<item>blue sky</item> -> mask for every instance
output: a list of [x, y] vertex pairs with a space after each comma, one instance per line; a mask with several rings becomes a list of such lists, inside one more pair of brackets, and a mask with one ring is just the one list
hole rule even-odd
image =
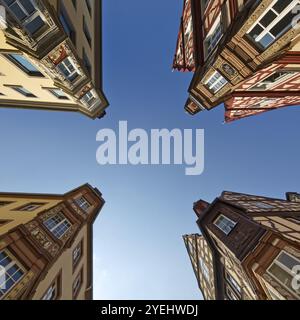
[[[283, 197], [286, 191], [299, 191], [299, 163], [300, 155], [298, 143], [300, 136], [298, 107], [291, 107], [225, 125], [223, 107], [192, 117], [184, 113], [183, 108], [191, 75], [170, 72], [173, 58], [182, 6], [182, 0], [154, 0], [150, 1], [132, 0], [103, 0], [104, 26], [104, 88], [111, 105], [105, 119], [93, 121], [78, 114], [24, 110], [0, 109], [0, 185], [2, 191], [63, 193], [86, 182], [91, 183], [102, 191], [106, 204], [95, 225], [94, 233], [95, 265], [95, 299], [197, 299], [201, 297], [182, 239], [182, 234], [198, 232], [192, 207], [193, 202], [201, 198], [211, 201], [224, 190], [279, 197]], [[129, 129], [140, 128], [147, 130], [159, 128], [205, 129], [205, 172], [200, 176], [184, 176], [184, 166], [99, 166], [96, 161], [96, 151], [99, 145], [96, 141], [96, 133], [103, 128], [117, 129], [119, 120], [127, 120]]]

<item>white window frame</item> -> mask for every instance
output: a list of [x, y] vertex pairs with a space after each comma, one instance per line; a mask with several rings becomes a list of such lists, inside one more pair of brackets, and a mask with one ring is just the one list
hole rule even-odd
[[[93, 109], [94, 106], [97, 102], [97, 97], [94, 89], [92, 89], [90, 90], [84, 94], [85, 95], [81, 98], [81, 102], [87, 106], [89, 110]], [[91, 100], [92, 101], [95, 100], [94, 103], [91, 104]], [[86, 96], [87, 98], [87, 99], [85, 98]]]
[[[229, 300], [234, 301], [232, 300], [237, 300], [235, 301], [239, 300], [236, 294], [233, 289], [232, 289], [230, 285], [226, 284], [226, 294]], [[232, 299], [233, 298], [235, 299]]]
[[199, 263], [200, 269], [201, 269], [204, 276], [207, 281], [210, 281], [210, 278], [209, 269], [204, 260], [202, 257], [199, 257]]
[[82, 287], [83, 281], [83, 270], [84, 269], [80, 270], [77, 276], [74, 281], [72, 287], [73, 295], [74, 299], [79, 293]]
[[[214, 224], [214, 225], [226, 235], [229, 235], [235, 227], [237, 224], [237, 222], [235, 222], [226, 216], [222, 214], [221, 214], [215, 219]], [[221, 226], [217, 224], [218, 220], [222, 217], [226, 219], [224, 220], [227, 220], [233, 224], [233, 225], [232, 229], [228, 232], [225, 231]]]
[[[79, 77], [80, 75], [80, 73], [78, 69], [71, 58], [72, 57], [66, 57], [65, 59], [60, 62], [57, 66], [58, 69], [63, 75], [64, 76], [70, 81], [70, 77], [71, 78], [77, 73]], [[69, 75], [67, 76], [60, 70], [59, 65], [63, 65], [65, 69], [69, 72]], [[72, 72], [66, 63], [67, 60], [73, 67], [74, 68], [74, 72], [73, 70]], [[76, 79], [75, 77], [75, 79], [74, 82]]]
[[[61, 239], [67, 232], [71, 227], [72, 225], [68, 219], [66, 218], [64, 214], [60, 212], [60, 213], [57, 214], [48, 218], [44, 223], [45, 227], [56, 237], [55, 233], [53, 232], [57, 229], [63, 224], [66, 223], [69, 225], [68, 227], [63, 234], [58, 237], [58, 239]], [[59, 222], [55, 224], [56, 225], [51, 228], [48, 228], [46, 224], [47, 222], [56, 217], [63, 217], [63, 219]]]
[[[253, 39], [257, 42], [261, 42], [259, 41], [268, 34], [270, 36], [275, 40], [271, 43], [275, 43], [274, 42], [277, 38], [273, 36], [270, 32], [273, 27], [278, 23], [298, 4], [300, 4], [300, 0], [295, 0], [289, 5], [279, 14], [274, 10], [272, 9], [275, 4], [276, 4], [278, 0], [276, 0], [274, 0], [251, 27], [247, 32], [248, 35], [258, 24], [264, 31], [255, 39]], [[260, 20], [270, 11], [271, 11], [278, 16], [274, 19], [271, 24], [270, 24], [266, 27], [263, 26], [260, 22]], [[279, 0], [280, 1], [285, 1], [283, 0]], [[284, 28], [283, 33], [285, 30]]]
[[42, 300], [46, 300], [51, 301], [49, 300], [54, 300], [56, 299], [52, 299], [53, 293], [55, 293], [54, 297], [58, 296], [57, 295], [57, 281], [56, 281], [48, 288], [47, 292], [44, 295], [42, 299]]
[[88, 212], [91, 207], [91, 205], [89, 201], [83, 196], [80, 197], [75, 200], [77, 204], [83, 211]]
[[[212, 92], [215, 93], [219, 92], [224, 86], [228, 84], [228, 82], [226, 78], [218, 71], [216, 70], [209, 78], [205, 83]], [[222, 81], [224, 79], [225, 81], [220, 88], [216, 89], [214, 89], [216, 85]], [[218, 79], [216, 80], [211, 84], [208, 83], [217, 75], [218, 75]]]
[[233, 276], [227, 271], [225, 271], [225, 277], [227, 281], [232, 288], [236, 293], [235, 295], [238, 294], [241, 296], [242, 292], [242, 289], [240, 285], [234, 276]]
[[[288, 79], [296, 75], [298, 72], [291, 71], [285, 70], [277, 70], [259, 82], [255, 84], [249, 89], [250, 91], [254, 89], [252, 88], [259, 86], [259, 85], [264, 83], [268, 78], [277, 73], [279, 73], [281, 72], [286, 74], [276, 79], [276, 81], [272, 83], [266, 83], [267, 87], [261, 91], [267, 91]], [[258, 90], [259, 92], [259, 88], [254, 90]]]
[[83, 240], [81, 240], [74, 249], [72, 253], [73, 263], [74, 266], [76, 266], [81, 258], [83, 253]]
[[[4, 269], [4, 274], [5, 275], [1, 274], [1, 281], [4, 280], [4, 283], [0, 283], [0, 289], [3, 288], [5, 289], [5, 284], [8, 280], [8, 278], [12, 280], [14, 284], [6, 291], [2, 297], [3, 297], [14, 288], [15, 285], [21, 281], [25, 274], [25, 269], [17, 260], [8, 250], [4, 249], [5, 250], [0, 250], [0, 253], [5, 253], [3, 254], [10, 258], [11, 262], [6, 266], [2, 269]], [[22, 272], [22, 276], [16, 281], [13, 279], [13, 275], [7, 275], [7, 273], [13, 266], [15, 266], [17, 270], [15, 273], [20, 271]]]
[[279, 261], [278, 260], [281, 254], [285, 254], [289, 256], [293, 259], [299, 262], [299, 267], [300, 265], [300, 259], [292, 255], [286, 251], [284, 250], [282, 250], [273, 261], [270, 265], [267, 270], [267, 273], [288, 291], [294, 295], [300, 297], [300, 293], [299, 293], [294, 290], [294, 291], [285, 284], [280, 281], [270, 270], [274, 264], [275, 264], [281, 268], [283, 270], [289, 274], [293, 277], [296, 275], [292, 272], [292, 270], [287, 267]]
[[[221, 20], [221, 12], [212, 26], [206, 37], [204, 41], [205, 50], [205, 56], [206, 58], [211, 54], [218, 44], [222, 38], [223, 34], [223, 30]], [[218, 36], [218, 37], [214, 44], [215, 45], [209, 45], [208, 42], [211, 38], [216, 38], [217, 34]], [[221, 31], [217, 33], [218, 30], [220, 30]]]
[[275, 206], [265, 202], [261, 201], [255, 201], [251, 204], [253, 204], [257, 207], [261, 209], [270, 210], [274, 209], [275, 207]]
[[[32, 5], [36, 10], [33, 14], [28, 14], [27, 10], [26, 9], [22, 4], [22, 1], [20, 0], [14, 0], [14, 2], [10, 5], [8, 6], [5, 2], [5, 4], [13, 15], [17, 21], [19, 21], [20, 24], [24, 26], [24, 28], [36, 18], [39, 16], [44, 22], [47, 26], [47, 23], [44, 18], [44, 17], [38, 9], [34, 0], [28, 0], [30, 1]], [[19, 4], [18, 5], [26, 16], [28, 18], [26, 18], [22, 21], [18, 19], [13, 10], [9, 7], [15, 3]]]

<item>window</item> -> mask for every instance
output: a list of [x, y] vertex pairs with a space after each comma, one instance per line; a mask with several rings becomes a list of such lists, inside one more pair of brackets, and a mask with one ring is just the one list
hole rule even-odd
[[21, 94], [26, 97], [29, 97], [36, 98], [36, 96], [26, 89], [24, 87], [20, 86], [10, 86], [11, 88]]
[[88, 26], [87, 26], [85, 17], [83, 15], [83, 30], [88, 43], [91, 48], [92, 41], [89, 30], [88, 31]]
[[81, 197], [75, 200], [78, 206], [86, 212], [88, 211], [91, 206], [91, 204], [83, 197]]
[[52, 88], [54, 89], [48, 89], [50, 93], [54, 95], [56, 97], [61, 100], [69, 100], [69, 99], [66, 95], [62, 90], [57, 88]]
[[45, 227], [57, 238], [59, 239], [62, 238], [65, 233], [70, 229], [71, 225], [71, 224], [65, 217], [62, 213], [60, 213], [50, 218], [44, 222]]
[[92, 91], [91, 89], [90, 91], [85, 94], [81, 99], [81, 102], [89, 107], [90, 110], [92, 108], [94, 104], [97, 100]]
[[76, 247], [73, 251], [73, 268], [75, 268], [78, 264], [82, 256], [83, 250], [83, 239]]
[[262, 91], [271, 89], [271, 88], [279, 83], [285, 79], [289, 78], [294, 75], [295, 75], [295, 72], [283, 71], [278, 71], [271, 75], [252, 87], [250, 90], [253, 91]]
[[46, 292], [42, 298], [42, 300], [58, 300], [59, 294], [60, 296], [61, 280], [61, 275], [57, 276], [53, 283], [51, 285]]
[[206, 38], [204, 43], [205, 43], [206, 54], [207, 56], [214, 50], [221, 38], [223, 33], [222, 34], [221, 17], [220, 15], [218, 19], [215, 23], [211, 30], [211, 31]]
[[44, 27], [46, 26], [45, 22], [44, 22], [36, 8], [34, 2], [31, 0], [4, 0], [4, 2], [9, 10], [12, 14], [24, 27], [30, 34], [34, 35]]
[[300, 4], [299, 0], [277, 0], [279, 1], [274, 1], [274, 3], [267, 12], [263, 14], [256, 24], [252, 26], [248, 33], [249, 37], [259, 44], [264, 48], [266, 48], [270, 45], [277, 39], [285, 32], [292, 27], [292, 22], [294, 18], [298, 15], [298, 10], [294, 9]]
[[40, 77], [44, 77], [42, 73], [28, 60], [27, 59], [24, 55], [20, 54], [5, 54], [6, 57], [18, 67], [23, 71], [29, 75], [32, 76]]
[[76, 80], [78, 78], [79, 74], [78, 70], [77, 69], [74, 65], [71, 59], [72, 58], [67, 57], [61, 62], [57, 65], [57, 67], [70, 82], [72, 82]]
[[0, 251], [0, 271], [2, 271], [0, 277], [0, 298], [4, 295], [23, 277], [24, 273], [22, 269], [10, 254], [6, 251]]
[[15, 210], [18, 211], [27, 211], [31, 212], [36, 210], [45, 204], [39, 203], [31, 203], [29, 204], [28, 204], [17, 209]]
[[299, 297], [300, 295], [300, 287], [296, 290], [293, 288], [292, 283], [295, 276], [295, 273], [293, 272], [293, 268], [297, 266], [300, 266], [300, 260], [284, 251], [282, 251], [279, 255], [273, 262], [271, 266], [269, 267], [268, 272], [269, 274], [290, 291], [295, 294], [296, 293]]
[[206, 264], [202, 258], [200, 256], [199, 260], [199, 264], [203, 274], [207, 281], [211, 280], [210, 279], [209, 274], [209, 270]]
[[241, 296], [241, 293], [242, 291], [240, 286], [233, 276], [232, 276], [227, 272], [226, 271], [225, 276], [227, 281], [234, 290], [238, 296]]
[[66, 33], [69, 37], [75, 46], [76, 46], [76, 32], [70, 19], [64, 7], [62, 5], [61, 8], [59, 18], [62, 25]]
[[227, 235], [233, 230], [236, 225], [236, 222], [233, 221], [227, 217], [223, 215], [220, 215], [216, 220], [214, 223], [215, 227], [216, 226]]
[[218, 71], [215, 71], [213, 74], [206, 83], [206, 84], [210, 90], [214, 93], [218, 92], [219, 90], [225, 86], [228, 82]]
[[274, 209], [274, 206], [271, 205], [267, 203], [263, 202], [253, 202], [254, 205], [262, 209]]
[[79, 293], [79, 292], [81, 288], [83, 277], [83, 268], [79, 273], [78, 275], [73, 283], [73, 298], [76, 298]]
[[238, 298], [234, 292], [228, 284], [226, 287], [226, 294], [228, 299], [231, 300], [238, 300]]

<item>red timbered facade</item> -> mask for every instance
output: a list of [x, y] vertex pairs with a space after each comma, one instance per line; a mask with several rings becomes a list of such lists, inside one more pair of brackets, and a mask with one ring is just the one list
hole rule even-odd
[[173, 68], [182, 71], [191, 71], [195, 72], [194, 76], [189, 88], [189, 96], [185, 107], [186, 111], [193, 115], [203, 110], [209, 110], [223, 103], [226, 109], [225, 116], [226, 123], [232, 121], [282, 107], [300, 105], [300, 43], [299, 12], [300, 0], [288, 0], [284, 1], [276, 0], [185, 0], [184, 8]]

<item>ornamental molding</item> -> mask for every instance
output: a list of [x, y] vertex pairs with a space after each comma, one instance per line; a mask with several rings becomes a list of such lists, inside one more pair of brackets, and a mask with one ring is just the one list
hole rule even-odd
[[29, 231], [32, 238], [38, 243], [40, 247], [47, 251], [52, 257], [56, 257], [59, 252], [60, 248], [61, 247], [57, 244], [47, 236], [46, 232], [42, 229], [37, 221], [33, 221], [25, 225], [25, 228]]

